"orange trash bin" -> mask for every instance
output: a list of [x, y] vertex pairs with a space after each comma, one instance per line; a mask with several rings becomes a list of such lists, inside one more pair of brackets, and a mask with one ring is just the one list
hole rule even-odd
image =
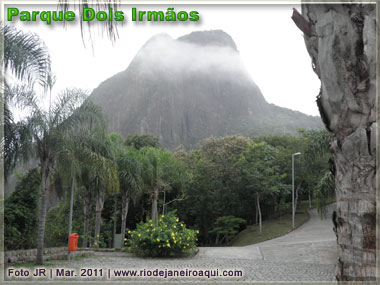
[[69, 235], [69, 250], [70, 252], [75, 251], [77, 250], [78, 238], [78, 234], [76, 233]]

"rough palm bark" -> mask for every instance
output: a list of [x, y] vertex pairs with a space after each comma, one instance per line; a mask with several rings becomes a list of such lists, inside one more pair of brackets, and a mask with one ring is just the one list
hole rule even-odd
[[51, 167], [48, 159], [41, 161], [41, 181], [40, 202], [39, 223], [38, 227], [37, 248], [36, 265], [42, 265], [43, 263], [44, 236], [45, 231], [46, 217], [47, 201], [47, 197], [50, 186], [50, 171]]
[[154, 187], [152, 191], [152, 209], [151, 213], [152, 217], [152, 220], [156, 221], [158, 218], [158, 210], [157, 206], [158, 196], [158, 191], [157, 187]]
[[[335, 178], [337, 204], [336, 211], [333, 216], [339, 249], [339, 257], [336, 275], [337, 280], [356, 281], [362, 280], [367, 281], [376, 279], [376, 185], [375, 181], [376, 173], [376, 112], [375, 108], [376, 100], [376, 9], [375, 5], [363, 4], [342, 4], [338, 5], [326, 4], [320, 5], [302, 4], [302, 14], [306, 22], [299, 18], [297, 26], [304, 31], [304, 36], [307, 49], [312, 59], [312, 68], [321, 80], [321, 87], [317, 102], [322, 119], [331, 136], [330, 147], [333, 157], [333, 163], [332, 168]], [[297, 22], [297, 16], [292, 18]]]
[[122, 216], [121, 229], [121, 233], [123, 239], [125, 237], [126, 221], [127, 216], [128, 212], [130, 199], [129, 195], [123, 195], [122, 198]]
[[83, 231], [83, 240], [82, 247], [85, 248], [88, 246], [88, 238], [90, 230], [89, 228], [91, 207], [91, 197], [89, 193], [90, 193], [87, 188], [86, 195], [84, 195], [83, 202], [83, 212], [84, 216]]
[[101, 216], [104, 204], [104, 198], [105, 194], [104, 191], [99, 191], [96, 195], [96, 215], [95, 228], [95, 232], [94, 243], [96, 247], [99, 247], [100, 230], [101, 222]]
[[116, 241], [115, 236], [116, 238], [117, 220], [117, 195], [114, 195], [114, 204], [113, 221], [113, 247], [116, 248]]

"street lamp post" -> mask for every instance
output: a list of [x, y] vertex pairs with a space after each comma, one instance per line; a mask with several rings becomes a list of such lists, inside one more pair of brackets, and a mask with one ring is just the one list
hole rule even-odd
[[294, 157], [301, 154], [302, 153], [299, 152], [292, 154], [292, 227], [294, 230], [295, 226], [295, 206], [294, 189]]

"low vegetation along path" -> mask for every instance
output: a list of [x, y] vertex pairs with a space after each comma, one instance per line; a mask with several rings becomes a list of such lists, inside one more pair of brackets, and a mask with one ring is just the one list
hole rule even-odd
[[[238, 247], [201, 247], [199, 253], [192, 258], [176, 259], [163, 258], [157, 259], [146, 259], [135, 257], [131, 254], [119, 252], [98, 252], [94, 257], [68, 261], [53, 261], [46, 267], [48, 271], [52, 270], [54, 280], [59, 279], [55, 276], [57, 269], [65, 268], [74, 270], [73, 276], [59, 277], [60, 281], [70, 281], [77, 280], [88, 281], [92, 280], [103, 281], [174, 281], [178, 282], [201, 281], [213, 282], [228, 281], [333, 281], [337, 256], [336, 239], [332, 229], [331, 212], [331, 205], [326, 219], [321, 220], [315, 209], [310, 211], [311, 217], [305, 224], [284, 236], [253, 245]], [[182, 270], [187, 274], [195, 271], [204, 270], [203, 275], [215, 273], [216, 268], [218, 277], [175, 277], [165, 278], [165, 276], [149, 277], [143, 275], [149, 275], [148, 270], [152, 273], [162, 270], [163, 274], [169, 270]], [[94, 276], [94, 269], [103, 269], [102, 276], [97, 273], [98, 277], [80, 276], [81, 268], [90, 268]], [[219, 277], [224, 274], [239, 275], [243, 272], [243, 276]], [[42, 278], [41, 281], [52, 281], [48, 278]], [[127, 276], [136, 273], [135, 277]], [[120, 277], [120, 273], [126, 275]], [[33, 279], [37, 281], [38, 277]]]
[[310, 219], [304, 224], [298, 228], [283, 236], [256, 244], [240, 247], [210, 247], [200, 248], [199, 256], [211, 256], [217, 258], [230, 258], [256, 260], [272, 261], [275, 262], [280, 261], [286, 263], [330, 264], [335, 264], [337, 260], [337, 255], [336, 238], [333, 230], [333, 226], [331, 218], [331, 213], [335, 204], [328, 206], [327, 219], [321, 219], [315, 208], [310, 211]]

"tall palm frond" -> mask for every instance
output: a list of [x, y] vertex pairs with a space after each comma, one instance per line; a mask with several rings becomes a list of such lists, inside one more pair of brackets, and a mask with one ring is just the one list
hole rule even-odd
[[138, 158], [135, 150], [125, 149], [118, 157], [116, 161], [118, 166], [119, 179], [120, 183], [120, 188], [122, 192], [128, 192], [128, 196], [134, 201], [136, 200], [140, 193], [142, 189], [142, 181], [141, 176], [142, 166]]
[[22, 153], [26, 145], [30, 146], [29, 141], [20, 141], [27, 135], [28, 131], [23, 122], [15, 124], [12, 113], [9, 108], [10, 100], [15, 99], [19, 99], [20, 97], [27, 98], [28, 103], [28, 107], [34, 106], [32, 98], [36, 95], [33, 91], [33, 84], [37, 82], [43, 86], [46, 85], [47, 76], [50, 71], [50, 59], [48, 51], [45, 45], [37, 35], [30, 33], [26, 33], [8, 25], [3, 26], [0, 22], [0, 36], [3, 40], [4, 45], [0, 48], [4, 55], [3, 62], [6, 71], [11, 72], [15, 78], [21, 81], [21, 85], [10, 84], [4, 74], [0, 74], [4, 81], [4, 88], [1, 93], [1, 102], [4, 107], [2, 114], [2, 125], [4, 132], [1, 140], [2, 154], [2, 158], [4, 162], [4, 178], [7, 179], [11, 172], [15, 168], [19, 157], [22, 156], [26, 157]]
[[119, 182], [116, 167], [112, 160], [108, 159], [101, 155], [93, 151], [83, 145], [80, 148], [81, 158], [84, 162], [85, 160], [87, 165], [92, 165], [93, 169], [94, 179], [97, 180], [97, 186], [94, 190], [102, 191], [104, 189], [109, 193], [115, 193], [119, 191]]
[[49, 53], [47, 48], [40, 38], [35, 34], [18, 30], [14, 27], [7, 25], [0, 27], [1, 34], [4, 38], [4, 64], [5, 70], [11, 71], [17, 79], [25, 81], [32, 84], [32, 83], [37, 82], [43, 86], [46, 85], [51, 66]]
[[[57, 8], [65, 12], [71, 9], [76, 8], [82, 13], [84, 8], [93, 8], [97, 11], [109, 11], [110, 8], [114, 11], [117, 11], [121, 1], [115, 0], [89, 0], [91, 1], [86, 0], [78, 1], [78, 3], [72, 1], [64, 0], [60, 0]], [[118, 22], [114, 21], [104, 21], [101, 26], [102, 32], [105, 31], [108, 37], [112, 42], [116, 40], [118, 36], [118, 32], [117, 27]], [[89, 32], [91, 31], [91, 27], [94, 25], [93, 21], [86, 21], [86, 25], [82, 19], [80, 25], [82, 38], [83, 38], [86, 26]]]
[[18, 136], [16, 125], [14, 122], [12, 112], [9, 110], [8, 105], [5, 104], [3, 107], [3, 119], [4, 133], [7, 134], [2, 141], [3, 156], [4, 174], [5, 181], [9, 175], [11, 170], [15, 168], [17, 159], [18, 151], [18, 140], [17, 136]]
[[162, 183], [162, 179], [161, 178], [163, 173], [162, 168], [159, 161], [160, 160], [161, 150], [151, 147], [144, 147], [139, 151], [140, 159], [142, 162], [143, 171], [142, 174], [142, 178], [144, 182], [148, 187], [148, 192], [151, 187], [160, 187]]
[[[29, 156], [25, 153], [30, 153], [31, 149], [30, 138], [31, 134], [28, 125], [35, 122], [32, 120], [27, 122], [25, 121], [15, 122], [11, 111], [10, 111], [8, 102], [5, 102], [3, 106], [3, 118], [4, 135], [1, 142], [2, 143], [4, 164], [4, 177], [6, 181], [11, 172], [15, 168], [20, 157], [25, 161], [29, 159]], [[11, 87], [5, 84], [4, 93], [5, 98], [14, 98], [18, 101], [14, 103], [21, 105], [24, 110], [36, 107], [36, 103], [34, 100], [34, 93], [31, 89], [24, 85]]]

